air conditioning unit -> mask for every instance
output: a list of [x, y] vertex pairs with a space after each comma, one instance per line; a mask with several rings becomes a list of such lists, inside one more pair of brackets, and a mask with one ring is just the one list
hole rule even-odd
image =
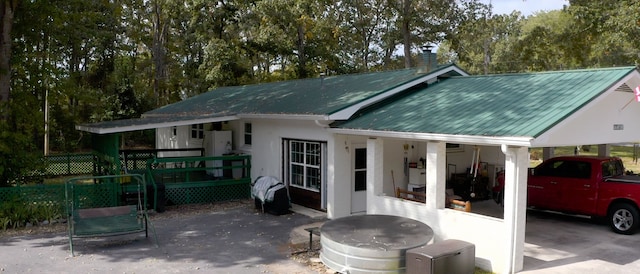
[[460, 274], [469, 273], [473, 274], [475, 270], [475, 245], [459, 240], [451, 239], [407, 250], [406, 255], [406, 274], [444, 274], [453, 273]]

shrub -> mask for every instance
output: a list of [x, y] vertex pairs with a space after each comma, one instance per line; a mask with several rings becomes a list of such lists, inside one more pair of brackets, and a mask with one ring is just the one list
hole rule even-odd
[[0, 226], [4, 231], [8, 228], [16, 228], [25, 226], [29, 223], [35, 225], [40, 223], [45, 220], [51, 222], [62, 217], [62, 213], [58, 207], [52, 205], [31, 203], [26, 202], [18, 196], [14, 196], [0, 206]]

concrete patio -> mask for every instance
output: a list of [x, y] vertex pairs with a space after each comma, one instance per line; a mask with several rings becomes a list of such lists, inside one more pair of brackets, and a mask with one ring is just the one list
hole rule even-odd
[[[154, 222], [160, 245], [157, 249], [151, 240], [145, 239], [143, 235], [128, 235], [109, 238], [81, 239], [76, 242], [76, 257], [70, 257], [68, 239], [65, 232], [48, 234], [0, 237], [0, 272], [11, 273], [155, 273], [191, 273], [196, 271], [207, 273], [317, 273], [312, 268], [291, 259], [291, 253], [307, 245], [309, 238], [306, 228], [320, 225], [326, 220], [324, 213], [298, 207], [294, 207], [294, 213], [280, 216], [258, 213], [250, 203], [245, 203], [241, 206], [224, 211], [205, 212], [193, 215], [178, 215], [168, 218], [159, 218]], [[637, 273], [640, 268], [640, 233], [629, 236], [614, 234], [606, 224], [583, 218], [529, 210], [527, 218], [524, 273]], [[491, 200], [473, 203], [476, 210], [499, 210]]]

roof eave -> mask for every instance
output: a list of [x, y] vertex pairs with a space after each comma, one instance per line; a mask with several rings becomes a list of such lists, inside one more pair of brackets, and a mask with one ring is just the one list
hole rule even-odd
[[534, 137], [520, 136], [485, 136], [463, 135], [457, 135], [433, 133], [403, 132], [355, 129], [332, 128], [328, 130], [333, 133], [352, 135], [360, 135], [372, 137], [377, 137], [403, 139], [409, 139], [431, 141], [440, 141], [459, 144], [490, 145], [496, 146], [501, 145], [505, 145], [523, 147], [530, 147]]
[[[134, 125], [118, 126], [109, 126], [109, 121], [100, 123], [77, 125], [74, 127], [78, 130], [98, 134], [107, 134], [127, 132], [144, 130], [177, 126], [182, 126], [196, 124], [215, 122], [219, 122], [236, 120], [239, 118], [235, 116], [223, 116], [221, 117], [213, 117], [201, 118], [167, 122], [143, 123]], [[146, 118], [141, 118], [139, 119], [128, 119], [131, 120], [142, 120]], [[124, 120], [116, 120], [120, 122]]]

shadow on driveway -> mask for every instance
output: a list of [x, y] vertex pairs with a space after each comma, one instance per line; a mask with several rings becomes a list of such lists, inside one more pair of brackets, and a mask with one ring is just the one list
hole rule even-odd
[[278, 216], [261, 213], [254, 209], [252, 203], [245, 203], [239, 207], [221, 211], [205, 212], [201, 214], [157, 219], [154, 223], [158, 238], [159, 248], [155, 247], [151, 232], [148, 240], [143, 233], [101, 238], [81, 238], [74, 241], [75, 258], [70, 256], [68, 240], [66, 232], [46, 235], [35, 235], [19, 236], [0, 239], [0, 272], [13, 273], [37, 272], [58, 273], [190, 273], [196, 271], [207, 273], [313, 273], [308, 267], [289, 259], [292, 249], [290, 242], [290, 234], [294, 228], [318, 221], [307, 216], [295, 213]]

